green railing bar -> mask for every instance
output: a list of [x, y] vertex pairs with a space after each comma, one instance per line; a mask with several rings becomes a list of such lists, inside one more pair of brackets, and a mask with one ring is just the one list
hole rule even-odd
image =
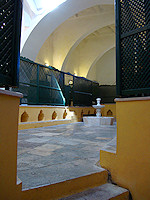
[[37, 65], [37, 102], [39, 105], [39, 65]]
[[[61, 89], [56, 88], [42, 85], [39, 85], [39, 87], [41, 87], [54, 90], [61, 91]], [[38, 87], [38, 85], [36, 84], [29, 83], [19, 82], [22, 84], [32, 86]]]
[[92, 96], [92, 94], [90, 93], [82, 92], [78, 91], [74, 91], [74, 93], [77, 93], [87, 95]]
[[56, 88], [43, 85], [39, 85], [39, 87], [41, 87], [53, 90], [61, 91], [61, 89]]
[[30, 63], [38, 66], [38, 64], [41, 68], [42, 67], [46, 68], [52, 70], [54, 69], [50, 66], [47, 67], [47, 66], [37, 63], [26, 58], [22, 57], [20, 57], [21, 62], [22, 61], [29, 62]]
[[[43, 105], [43, 106], [46, 105], [53, 105], [57, 106], [57, 105], [66, 107], [63, 105], [65, 104], [55, 103], [38, 103], [38, 105]], [[29, 105], [37, 105], [35, 102], [31, 102], [29, 103], [27, 104]], [[25, 104], [25, 103], [24, 102], [24, 104]]]
[[33, 86], [37, 87], [37, 84], [28, 83], [20, 82], [18, 83], [31, 86]]

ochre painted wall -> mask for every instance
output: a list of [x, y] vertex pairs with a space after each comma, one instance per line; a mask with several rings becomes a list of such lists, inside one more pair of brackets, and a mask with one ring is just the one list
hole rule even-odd
[[15, 92], [5, 91], [0, 89], [0, 199], [3, 200], [11, 200], [9, 199], [19, 200], [19, 189], [21, 189], [21, 187], [17, 185], [17, 148], [18, 116], [20, 99], [21, 95], [14, 93]]
[[26, 129], [43, 127], [55, 125], [65, 124], [72, 123], [77, 121], [77, 117], [75, 116], [74, 112], [70, 112], [68, 108], [64, 106], [20, 106], [19, 109], [19, 130]]
[[[56, 113], [56, 117], [55, 120], [59, 120], [63, 119], [63, 115], [66, 110], [67, 114], [65, 118], [68, 119], [72, 119], [70, 118], [74, 115], [73, 114], [72, 112], [69, 112], [68, 107], [62, 106], [20, 106], [19, 109], [19, 124], [21, 121], [21, 115], [25, 112], [27, 113], [28, 117], [27, 122], [44, 121], [52, 120], [52, 116], [54, 112]], [[38, 117], [41, 112], [43, 116], [43, 118], [39, 119], [38, 118]]]
[[[105, 107], [101, 109], [101, 112], [102, 116], [111, 116], [115, 118], [116, 121], [116, 104], [115, 103], [113, 104], [105, 104]], [[113, 115], [110, 115], [110, 111], [112, 114]]]
[[[75, 106], [77, 107], [53, 106], [20, 106], [19, 109], [19, 130], [25, 129], [42, 127], [47, 126], [57, 125], [62, 124], [66, 124], [76, 122], [81, 122], [83, 117], [83, 115], [90, 115], [96, 113], [94, 108], [92, 107], [81, 107]], [[106, 104], [104, 108], [102, 108], [101, 113], [102, 111], [102, 116], [108, 116], [108, 113], [109, 109], [112, 113], [112, 115], [115, 119], [116, 117], [116, 113], [115, 104]], [[56, 116], [55, 121], [53, 118], [55, 114]]]
[[[103, 151], [100, 152], [100, 161], [102, 166], [106, 168], [110, 171], [112, 176], [112, 180], [119, 185], [129, 189], [131, 193], [134, 200], [150, 200], [150, 181], [149, 177], [150, 171], [150, 125], [149, 121], [150, 117], [150, 97], [144, 97], [140, 98], [118, 99], [116, 104], [117, 122], [117, 150], [116, 154]], [[47, 198], [46, 194], [51, 194], [50, 186], [44, 187], [40, 189], [31, 190], [24, 192], [21, 191], [21, 187], [17, 185], [16, 179], [17, 171], [17, 140], [18, 122], [19, 100], [19, 96], [15, 93], [8, 91], [4, 92], [0, 90], [0, 105], [1, 103], [0, 112], [0, 174], [0, 199], [5, 200], [13, 199], [17, 200], [26, 199], [27, 195], [29, 198], [27, 199], [35, 199], [43, 197]], [[70, 111], [75, 109], [70, 107]]]
[[131, 194], [132, 194], [133, 200], [150, 200], [150, 175], [149, 177], [150, 171], [150, 97], [143, 97], [142, 99], [140, 98], [119, 99], [116, 103], [117, 123], [117, 149], [116, 154], [103, 151], [100, 151], [100, 162], [101, 166], [109, 170], [112, 176], [112, 180], [119, 185], [126, 188], [130, 190]]

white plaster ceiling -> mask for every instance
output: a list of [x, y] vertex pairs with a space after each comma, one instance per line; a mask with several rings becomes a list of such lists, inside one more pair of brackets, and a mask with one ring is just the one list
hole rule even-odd
[[102, 57], [108, 53], [111, 49], [115, 47], [115, 25], [114, 8], [113, 1], [109, 0], [104, 1], [102, 0], [84, 0], [80, 1], [68, 0], [58, 7], [58, 8], [51, 12], [41, 19], [37, 25], [29, 35], [28, 39], [24, 38], [25, 42], [22, 50], [21, 55], [42, 64], [48, 63], [48, 64], [53, 66], [60, 70], [67, 71], [73, 73], [78, 72], [77, 75], [86, 77], [90, 75], [93, 70], [97, 70], [97, 63], [101, 63], [100, 61]]
[[24, 43], [22, 43], [22, 48], [21, 55], [29, 58], [33, 60], [35, 60], [36, 57], [40, 49], [45, 41], [52, 32], [61, 24], [70, 17], [74, 15], [87, 8], [94, 7], [92, 6], [99, 5], [108, 4], [112, 5], [114, 4], [113, 0], [68, 0], [62, 4], [57, 8], [42, 18], [32, 31], [32, 32], [27, 35], [24, 41]]

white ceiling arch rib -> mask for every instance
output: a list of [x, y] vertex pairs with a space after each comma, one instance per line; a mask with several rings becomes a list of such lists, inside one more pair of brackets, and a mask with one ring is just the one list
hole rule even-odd
[[[68, 54], [66, 56], [62, 65], [62, 69], [60, 70], [65, 71], [65, 68], [69, 58], [72, 53], [79, 44], [88, 36], [92, 33], [93, 33], [98, 30], [105, 27], [110, 26], [113, 24], [111, 23], [109, 24], [103, 24], [103, 26], [98, 24], [97, 26], [92, 29], [91, 29], [80, 37], [72, 46], [68, 52]], [[113, 19], [112, 17], [112, 21], [113, 23]]]
[[[83, 40], [80, 43], [72, 52], [68, 59], [68, 61], [65, 66], [64, 71], [78, 74], [80, 76], [86, 77], [89, 70], [93, 63], [95, 62], [96, 58], [108, 51], [108, 49], [116, 45], [115, 44], [114, 38], [115, 36], [114, 30], [115, 28], [113, 23], [112, 25], [101, 28], [95, 32], [92, 33]], [[71, 69], [70, 67], [71, 65]]]
[[85, 9], [96, 5], [107, 4], [113, 5], [113, 0], [84, 0], [80, 1], [74, 0], [69, 0], [59, 6], [59, 9], [55, 9], [55, 10], [49, 13], [42, 19], [41, 20], [33, 30], [26, 41], [24, 45], [22, 50], [21, 55], [29, 58], [34, 61], [41, 47], [50, 34], [61, 24], [70, 17], [79, 12]]

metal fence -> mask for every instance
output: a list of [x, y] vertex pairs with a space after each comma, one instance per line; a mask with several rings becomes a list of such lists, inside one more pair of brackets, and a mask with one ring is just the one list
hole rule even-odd
[[23, 97], [21, 100], [21, 104], [38, 105], [63, 105], [86, 106], [92, 106], [92, 101], [96, 101], [96, 99], [99, 95], [99, 84], [82, 77], [78, 77], [71, 74], [60, 71], [52, 67], [47, 67], [34, 62], [29, 60], [25, 58], [20, 58], [20, 62], [19, 83], [19, 87], [12, 90], [23, 93]]
[[75, 77], [73, 79], [73, 101], [75, 106], [78, 105], [82, 106], [82, 104], [83, 106], [85, 101], [86, 103], [86, 105], [89, 106], [92, 104], [92, 81], [86, 80], [85, 78]]
[[116, 0], [116, 47], [117, 55], [116, 59], [117, 65], [117, 94], [123, 96], [135, 96], [150, 95], [150, 0]]
[[22, 58], [20, 60], [19, 85], [19, 87], [13, 90], [23, 93], [23, 97], [21, 100], [21, 104], [42, 105], [65, 105], [65, 99], [59, 84], [61, 81], [61, 77], [59, 72], [54, 72], [54, 70], [50, 67], [43, 66], [26, 59]]

